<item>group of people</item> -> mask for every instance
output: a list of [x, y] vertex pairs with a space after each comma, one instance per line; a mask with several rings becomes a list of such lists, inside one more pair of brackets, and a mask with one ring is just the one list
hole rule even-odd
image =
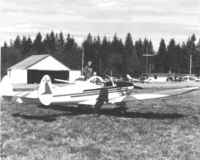
[[[104, 83], [105, 82], [101, 83], [102, 87], [101, 89], [95, 105], [94, 106], [94, 111], [93, 115], [96, 117], [100, 116], [99, 115], [101, 106], [105, 103], [108, 103], [108, 91], [106, 87], [105, 89], [105, 85]], [[92, 61], [88, 61], [87, 65], [83, 68], [83, 75], [85, 80], [86, 80], [93, 76], [94, 74], [92, 67]]]

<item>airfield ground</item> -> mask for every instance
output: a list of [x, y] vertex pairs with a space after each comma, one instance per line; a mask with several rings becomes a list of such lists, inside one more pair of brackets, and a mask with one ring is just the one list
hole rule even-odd
[[[130, 108], [126, 116], [120, 116], [117, 108], [111, 109], [108, 106], [103, 109], [101, 116], [97, 118], [93, 117], [91, 108], [61, 107], [57, 106], [47, 108], [31, 105], [23, 107], [3, 101], [1, 103], [1, 159], [26, 159], [31, 160], [36, 159], [41, 160], [45, 159], [58, 160], [74, 159], [76, 160], [89, 159], [93, 160], [98, 159], [106, 160], [109, 159], [160, 160], [174, 160], [178, 159], [185, 160], [200, 160], [200, 90], [193, 92], [164, 99], [132, 102], [128, 104]], [[164, 84], [141, 84], [149, 91], [166, 88], [174, 88], [186, 86], [200, 86], [200, 83], [191, 84], [187, 83], [177, 83], [172, 85]]]

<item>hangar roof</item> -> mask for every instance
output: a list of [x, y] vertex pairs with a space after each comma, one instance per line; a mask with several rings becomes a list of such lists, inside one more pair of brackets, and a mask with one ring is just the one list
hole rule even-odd
[[[38, 66], [36, 65], [41, 63], [38, 63], [44, 60], [44, 59], [49, 58], [53, 59], [54, 62], [60, 65], [62, 69], [61, 70], [70, 70], [70, 69], [57, 60], [55, 58], [48, 54], [44, 54], [40, 55], [33, 55], [21, 61], [14, 65], [9, 68], [8, 69], [8, 70], [17, 69], [23, 69], [21, 70], [25, 69], [24, 70], [31, 68], [31, 69], [35, 69], [34, 65], [35, 66]], [[57, 69], [54, 67], [56, 70], [60, 70], [58, 67]], [[52, 66], [54, 65], [50, 64], [48, 64]], [[45, 65], [47, 64], [45, 63], [44, 63]], [[43, 67], [40, 68], [43, 69]], [[39, 66], [41, 66], [40, 64]], [[46, 68], [45, 66], [44, 68]]]

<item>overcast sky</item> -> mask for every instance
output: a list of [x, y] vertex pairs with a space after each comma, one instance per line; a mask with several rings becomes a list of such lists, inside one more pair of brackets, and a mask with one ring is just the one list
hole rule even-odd
[[106, 36], [112, 38], [115, 32], [120, 38], [124, 38], [129, 31], [132, 35], [134, 40], [146, 37], [152, 40], [156, 49], [159, 44], [160, 39], [163, 38], [167, 41], [171, 38], [175, 38], [176, 41], [181, 42], [186, 40], [193, 32], [199, 39], [200, 33], [200, 0], [0, 0], [0, 17], [1, 21], [0, 28], [0, 44], [2, 45], [4, 41], [8, 41], [12, 38], [14, 38], [18, 35], [23, 36], [35, 36], [39, 31], [44, 35], [48, 32], [52, 31], [59, 32], [62, 30], [64, 34], [70, 33], [78, 42], [80, 44], [90, 31], [94, 35]]

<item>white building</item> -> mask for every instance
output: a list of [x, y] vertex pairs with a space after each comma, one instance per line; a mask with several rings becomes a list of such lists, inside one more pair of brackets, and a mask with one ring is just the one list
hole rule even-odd
[[79, 71], [75, 71], [71, 70], [52, 56], [48, 54], [45, 54], [41, 55], [33, 55], [14, 65], [7, 69], [7, 74], [10, 78], [13, 84], [25, 84], [40, 83], [41, 78], [46, 74], [50, 76], [53, 83], [54, 81], [55, 78], [59, 79], [68, 80], [72, 81], [77, 78], [80, 77], [81, 72]]

